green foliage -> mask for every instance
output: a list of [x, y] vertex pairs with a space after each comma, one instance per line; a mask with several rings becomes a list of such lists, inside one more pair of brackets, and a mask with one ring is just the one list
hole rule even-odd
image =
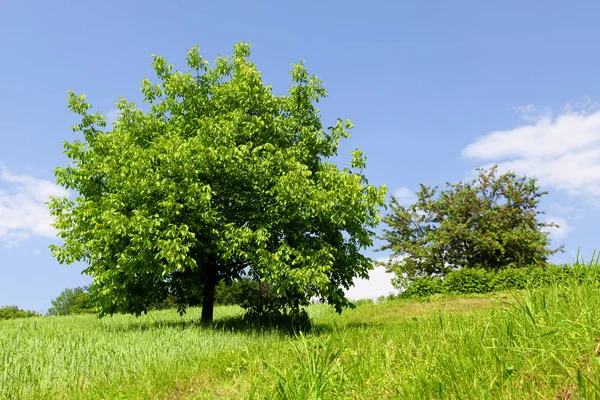
[[452, 270], [443, 277], [421, 277], [407, 283], [404, 290], [399, 296], [403, 298], [412, 298], [425, 297], [441, 293], [463, 294], [486, 293], [508, 290], [518, 290], [545, 287], [550, 285], [573, 281], [579, 283], [591, 278], [596, 279], [600, 282], [600, 276], [596, 270], [580, 264], [570, 265], [550, 265], [544, 268], [535, 266], [523, 268], [507, 268], [499, 270], [471, 269]]
[[541, 197], [548, 193], [540, 190], [535, 180], [509, 173], [497, 175], [497, 167], [487, 170], [478, 168], [479, 176], [470, 182], [448, 183], [446, 189], [439, 192], [437, 187], [433, 188], [423, 185], [417, 195], [417, 201], [406, 208], [393, 197], [390, 205], [391, 213], [382, 220], [390, 227], [384, 231], [382, 238], [388, 243], [379, 250], [392, 250], [392, 258], [401, 256], [402, 262], [388, 262], [387, 269], [411, 280], [420, 276], [443, 275], [459, 267], [464, 269], [479, 268], [495, 270], [510, 266], [519, 268], [529, 265], [545, 265], [549, 256], [563, 249], [549, 249], [548, 233], [543, 230], [556, 224], [539, 222], [537, 207]]
[[95, 309], [91, 295], [88, 291], [88, 287], [78, 287], [73, 289], [69, 288], [65, 289], [57, 298], [51, 301], [52, 307], [48, 310], [48, 314], [53, 315], [66, 315], [77, 314], [94, 313]]
[[259, 283], [248, 278], [243, 278], [227, 282], [223, 281], [219, 282], [215, 289], [215, 304], [220, 305], [241, 305], [245, 303], [249, 297], [254, 297], [258, 295], [258, 291]]
[[36, 312], [28, 310], [22, 310], [15, 306], [4, 306], [0, 308], [0, 320], [5, 320], [21, 318], [25, 318], [39, 316]]
[[[268, 307], [269, 303], [273, 303], [276, 297], [276, 293], [271, 285], [259, 282], [249, 277], [241, 277], [241, 278], [229, 281], [221, 281], [215, 286], [214, 305], [238, 305], [244, 307], [247, 311], [255, 308]], [[165, 300], [154, 306], [153, 309], [167, 309], [178, 308], [179, 300], [176, 293], [169, 293]], [[187, 289], [186, 296], [185, 303], [193, 306], [202, 304], [202, 292], [201, 287], [195, 290]], [[278, 310], [286, 305], [279, 306], [274, 304], [273, 306]]]
[[[494, 273], [481, 273], [486, 279], [486, 285], [490, 291], [494, 290], [498, 291], [505, 290], [521, 290], [529, 287], [544, 286], [550, 284], [551, 280], [551, 268], [530, 267], [519, 269], [511, 268], [501, 269]], [[455, 290], [456, 292], [460, 292], [459, 290]]]
[[442, 292], [442, 282], [440, 279], [429, 277], [420, 277], [411, 282], [402, 293], [401, 296], [405, 298], [425, 297]]
[[445, 276], [441, 285], [443, 291], [453, 293], [486, 293], [492, 291], [493, 287], [491, 284], [490, 273], [482, 269], [464, 269], [456, 271], [452, 271]]
[[316, 103], [327, 94], [318, 78], [309, 74], [303, 63], [292, 65], [292, 85], [287, 96], [274, 96], [271, 86], [265, 86], [256, 65], [249, 61], [250, 45], [236, 44], [232, 57], [218, 57], [213, 66], [201, 57], [196, 47], [187, 53], [188, 72], [175, 71], [162, 57], [154, 56], [153, 66], [159, 83], [142, 80], [142, 91], [148, 112], [122, 99], [116, 104], [120, 114], [110, 129], [101, 113], [92, 114], [84, 96], [70, 92], [69, 109], [83, 118], [73, 129], [83, 137], [63, 145], [71, 164], [55, 169], [58, 184], [78, 194], [76, 198], [52, 198], [49, 207], [63, 244], [50, 246], [54, 256], [62, 263], [84, 262], [89, 266], [83, 271], [94, 278], [91, 286], [100, 316], [121, 312], [140, 314], [172, 295], [181, 312], [201, 297], [203, 304], [202, 321], [211, 321], [216, 284], [236, 279], [244, 272], [257, 281], [272, 286], [278, 300], [294, 310], [314, 297], [323, 298], [339, 312], [350, 304], [343, 294], [357, 276], [366, 278], [373, 264], [359, 251], [373, 244], [374, 229], [379, 222], [379, 209], [384, 203], [386, 188], [370, 186], [362, 172], [366, 161], [360, 149], [353, 151], [349, 168], [340, 168], [327, 160], [337, 154], [340, 139], [348, 138], [352, 123], [338, 119], [332, 127], [324, 128]]

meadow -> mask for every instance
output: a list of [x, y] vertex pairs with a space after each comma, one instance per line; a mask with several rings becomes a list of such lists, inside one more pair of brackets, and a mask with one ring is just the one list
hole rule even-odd
[[309, 332], [290, 332], [285, 329], [255, 329], [240, 322], [241, 309], [231, 306], [217, 308], [213, 326], [199, 325], [200, 309], [192, 309], [182, 318], [173, 310], [151, 312], [139, 318], [123, 315], [100, 319], [93, 315], [27, 318], [0, 322], [0, 399], [397, 399], [519, 399], [532, 398], [549, 399], [600, 398], [600, 289], [597, 267], [589, 267], [588, 278], [523, 291], [467, 296], [437, 295], [418, 300], [392, 300], [375, 304], [367, 301], [359, 302], [357, 308], [338, 315], [327, 305], [312, 305], [307, 309], [314, 326]]

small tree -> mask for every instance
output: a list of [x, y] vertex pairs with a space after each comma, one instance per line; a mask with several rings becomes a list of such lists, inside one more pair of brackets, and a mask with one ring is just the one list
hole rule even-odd
[[364, 175], [365, 159], [359, 149], [353, 152], [351, 167], [341, 169], [326, 159], [336, 155], [340, 139], [349, 137], [350, 122], [341, 120], [325, 130], [315, 103], [327, 94], [318, 78], [310, 75], [302, 63], [293, 66], [291, 74], [294, 83], [287, 96], [274, 96], [270, 86], [265, 86], [255, 65], [249, 61], [250, 46], [238, 43], [231, 58], [218, 57], [213, 67], [201, 57], [197, 48], [188, 51], [187, 62], [191, 72], [177, 72], [162, 58], [155, 55], [153, 64], [159, 83], [142, 80], [142, 91], [150, 110], [144, 111], [122, 99], [117, 106], [120, 113], [110, 131], [102, 114], [91, 114], [84, 97], [70, 93], [69, 108], [83, 118], [73, 129], [83, 133], [83, 139], [65, 143], [65, 153], [73, 162], [56, 170], [57, 183], [77, 193], [77, 198], [51, 198], [50, 209], [63, 244], [50, 247], [60, 263], [87, 262], [85, 272], [93, 277], [92, 289], [101, 315], [123, 312], [139, 314], [168, 297], [174, 294], [181, 311], [202, 292], [202, 322], [212, 322], [215, 288], [220, 281], [236, 279], [243, 273], [271, 286], [290, 309], [296, 309], [313, 297], [323, 297], [339, 311], [350, 304], [343, 294], [355, 277], [366, 277], [373, 264], [359, 251], [371, 245], [386, 189], [368, 185]]
[[87, 287], [78, 287], [73, 289], [69, 288], [65, 289], [57, 298], [51, 301], [52, 307], [48, 310], [48, 314], [53, 315], [65, 315], [76, 314], [91, 313], [95, 312], [94, 306], [89, 292]]
[[378, 250], [392, 250], [392, 256], [401, 260], [387, 264], [389, 271], [411, 279], [419, 276], [442, 275], [455, 268], [474, 268], [497, 269], [509, 266], [520, 267], [545, 264], [549, 256], [563, 249], [549, 249], [549, 237], [543, 229], [557, 224], [539, 222], [537, 207], [541, 197], [548, 193], [540, 190], [535, 180], [517, 176], [513, 173], [497, 174], [497, 166], [487, 170], [478, 168], [479, 176], [472, 181], [450, 184], [437, 195], [439, 189], [421, 185], [415, 204], [405, 207], [393, 196], [391, 202], [391, 213], [383, 219], [390, 229], [385, 229], [382, 238], [388, 243]]

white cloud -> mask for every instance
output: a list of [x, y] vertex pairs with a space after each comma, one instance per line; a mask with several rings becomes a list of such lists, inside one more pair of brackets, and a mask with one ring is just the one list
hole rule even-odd
[[22, 241], [32, 236], [54, 237], [56, 233], [55, 229], [51, 226], [52, 220], [47, 207], [44, 203], [48, 201], [48, 195], [64, 196], [69, 193], [50, 181], [29, 176], [15, 174], [8, 170], [4, 165], [0, 164], [0, 244], [9, 247], [16, 246]]
[[566, 216], [569, 220], [573, 220], [578, 221], [582, 220], [584, 216], [584, 211], [582, 208], [570, 206], [566, 206], [561, 204], [555, 203], [549, 204], [548, 211], [549, 215], [559, 215]]
[[550, 116], [552, 111], [547, 107], [539, 107], [532, 104], [526, 104], [528, 105], [514, 107], [514, 111], [519, 114], [522, 119], [526, 121], [532, 121], [534, 122], [538, 120], [543, 117]]
[[501, 171], [509, 170], [524, 175], [537, 177], [541, 185], [564, 191], [573, 196], [577, 196], [600, 206], [600, 111], [588, 100], [576, 106], [570, 105], [555, 117], [547, 110], [540, 111], [531, 105], [521, 109], [524, 120], [530, 122], [516, 128], [488, 133], [467, 146], [462, 153], [465, 158], [487, 162], [488, 166], [492, 164], [498, 164]]
[[416, 202], [417, 198], [416, 193], [411, 190], [407, 188], [403, 187], [399, 187], [392, 192], [393, 196], [397, 199], [399, 203], [405, 207], [411, 205]]
[[119, 110], [115, 109], [112, 109], [105, 114], [107, 124], [109, 128], [117, 119], [119, 114]]
[[548, 232], [553, 239], [558, 240], [564, 239], [573, 229], [573, 227], [569, 225], [568, 221], [562, 217], [552, 216], [548, 216], [545, 220], [546, 223], [553, 223], [559, 226], [547, 227], [542, 230]]
[[[396, 294], [398, 291], [393, 286], [391, 281], [395, 274], [386, 272], [385, 266], [377, 266], [369, 272], [369, 279], [358, 279], [354, 281], [354, 286], [347, 290], [346, 291], [346, 295], [350, 300], [371, 299], [376, 299], [381, 296], [387, 296], [390, 294]], [[387, 261], [387, 258], [378, 260], [376, 261]]]

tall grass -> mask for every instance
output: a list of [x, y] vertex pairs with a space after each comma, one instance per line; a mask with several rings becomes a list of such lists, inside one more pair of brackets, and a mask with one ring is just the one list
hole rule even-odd
[[[0, 324], [0, 399], [95, 398], [145, 398], [154, 394], [156, 390], [171, 385], [175, 379], [189, 376], [198, 369], [216, 366], [225, 354], [255, 345], [277, 340], [276, 335], [242, 335], [231, 332], [217, 332], [204, 328], [195, 322], [199, 319], [199, 310], [193, 310], [183, 319], [174, 311], [153, 312], [142, 318], [121, 315], [100, 320], [92, 315], [65, 317], [41, 317], [24, 320], [11, 320]], [[217, 311], [220, 318], [239, 313], [239, 309], [232, 307], [222, 307]]]
[[491, 311], [458, 314], [441, 311], [413, 320], [404, 320], [388, 324], [366, 326], [357, 328], [340, 327], [331, 337], [336, 339], [327, 341], [322, 354], [340, 354], [336, 362], [320, 363], [323, 374], [328, 373], [329, 383], [319, 396], [294, 397], [295, 389], [315, 386], [309, 381], [318, 374], [303, 374], [299, 372], [311, 368], [310, 357], [295, 360], [288, 354], [282, 354], [280, 364], [289, 366], [287, 376], [278, 371], [274, 377], [265, 376], [256, 382], [255, 387], [260, 389], [274, 380], [273, 398], [373, 398], [473, 399], [524, 398], [554, 398], [579, 394], [584, 398], [600, 398], [599, 384], [600, 297], [598, 283], [583, 283], [534, 290], [512, 298], [510, 305]]
[[314, 322], [313, 331], [295, 335], [279, 330], [252, 330], [229, 321], [241, 312], [235, 307], [218, 307], [215, 327], [207, 328], [197, 324], [199, 310], [192, 309], [182, 320], [174, 311], [154, 312], [140, 318], [121, 316], [99, 320], [91, 316], [37, 318], [0, 322], [0, 398], [7, 399], [219, 398], [290, 399], [384, 399], [388, 398], [443, 399], [600, 398], [600, 267], [593, 265], [581, 266], [572, 279], [541, 288], [525, 291], [464, 298], [439, 296], [427, 302], [398, 300], [375, 304], [366, 303], [339, 316], [323, 305], [310, 306], [308, 310]]

